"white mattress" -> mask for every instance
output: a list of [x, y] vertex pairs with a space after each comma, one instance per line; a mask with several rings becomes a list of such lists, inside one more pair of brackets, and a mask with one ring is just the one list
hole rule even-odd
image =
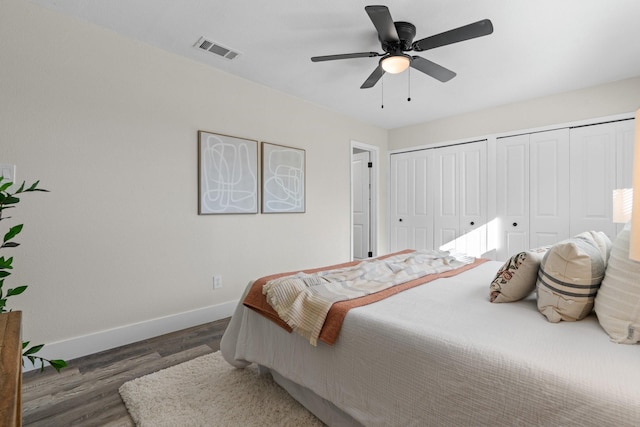
[[239, 304], [221, 343], [222, 353], [228, 362], [240, 368], [254, 362], [272, 369], [329, 401], [365, 426], [459, 426], [470, 425], [513, 426], [518, 425], [569, 426], [640, 425], [640, 346], [611, 343], [593, 315], [579, 322], [549, 323], [537, 310], [534, 297], [516, 303], [492, 304], [488, 301], [489, 284], [502, 262], [488, 262], [455, 277], [438, 280], [400, 293], [380, 302], [351, 310], [347, 315], [337, 341], [332, 347], [320, 342], [316, 348], [300, 336], [289, 333], [257, 313]]

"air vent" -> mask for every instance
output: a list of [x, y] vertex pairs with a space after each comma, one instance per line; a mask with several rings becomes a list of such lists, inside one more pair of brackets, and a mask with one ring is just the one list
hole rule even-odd
[[237, 58], [240, 54], [239, 52], [231, 50], [230, 48], [225, 47], [218, 43], [209, 40], [203, 37], [201, 37], [194, 46], [199, 49], [207, 51], [230, 60]]

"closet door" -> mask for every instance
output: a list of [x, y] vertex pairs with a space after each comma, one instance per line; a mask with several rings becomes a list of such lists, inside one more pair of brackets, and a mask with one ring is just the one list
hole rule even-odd
[[[632, 188], [633, 170], [633, 160], [635, 129], [635, 120], [624, 120], [616, 123], [616, 176], [615, 189]], [[616, 228], [616, 235], [621, 231], [625, 224], [615, 224]]]
[[615, 187], [616, 167], [616, 128], [615, 123], [600, 124], [571, 129], [571, 221], [571, 228], [570, 232], [572, 236], [582, 232], [592, 230], [605, 232], [611, 239], [615, 238], [616, 228], [612, 221], [612, 194]]
[[570, 134], [569, 128], [531, 134], [529, 142], [530, 169], [529, 222], [529, 247], [534, 248], [552, 244], [570, 237], [570, 146], [569, 142]]
[[433, 195], [429, 188], [432, 181], [432, 157], [429, 150], [421, 150], [415, 152], [392, 154], [390, 168], [390, 252], [406, 249], [433, 249]]
[[496, 260], [504, 260], [515, 253], [529, 248], [529, 134], [498, 138], [496, 146], [496, 208], [498, 224], [497, 229], [499, 234], [496, 255]]
[[453, 250], [479, 257], [486, 251], [487, 242], [486, 227], [487, 197], [487, 141], [476, 142], [434, 149], [436, 175], [435, 184], [434, 223], [434, 247], [445, 250]]
[[434, 204], [434, 247], [446, 250], [456, 250], [456, 239], [459, 235], [460, 223], [459, 194], [459, 177], [458, 154], [459, 150], [457, 146], [439, 148], [434, 150], [436, 178], [434, 184], [435, 203]]
[[458, 157], [459, 161], [460, 179], [459, 191], [460, 195], [459, 201], [460, 205], [460, 225], [459, 250], [470, 255], [481, 257], [487, 250], [487, 140], [461, 146], [462, 150]]

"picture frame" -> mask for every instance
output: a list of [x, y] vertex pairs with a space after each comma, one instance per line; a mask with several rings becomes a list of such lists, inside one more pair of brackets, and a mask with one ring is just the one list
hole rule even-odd
[[198, 215], [219, 214], [257, 214], [259, 209], [258, 172], [258, 141], [204, 131], [198, 131]]
[[305, 186], [306, 178], [306, 151], [303, 149], [263, 142], [261, 152], [262, 160], [262, 213], [304, 213], [306, 202]]

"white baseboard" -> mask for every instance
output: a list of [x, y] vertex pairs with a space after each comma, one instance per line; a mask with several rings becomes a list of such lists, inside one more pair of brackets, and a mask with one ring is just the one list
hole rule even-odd
[[[232, 315], [239, 300], [229, 302], [137, 323], [57, 342], [47, 344], [37, 355], [49, 359], [57, 359], [70, 360], [135, 342], [229, 317]], [[24, 372], [40, 368], [39, 364], [35, 367], [27, 360], [23, 369]]]

